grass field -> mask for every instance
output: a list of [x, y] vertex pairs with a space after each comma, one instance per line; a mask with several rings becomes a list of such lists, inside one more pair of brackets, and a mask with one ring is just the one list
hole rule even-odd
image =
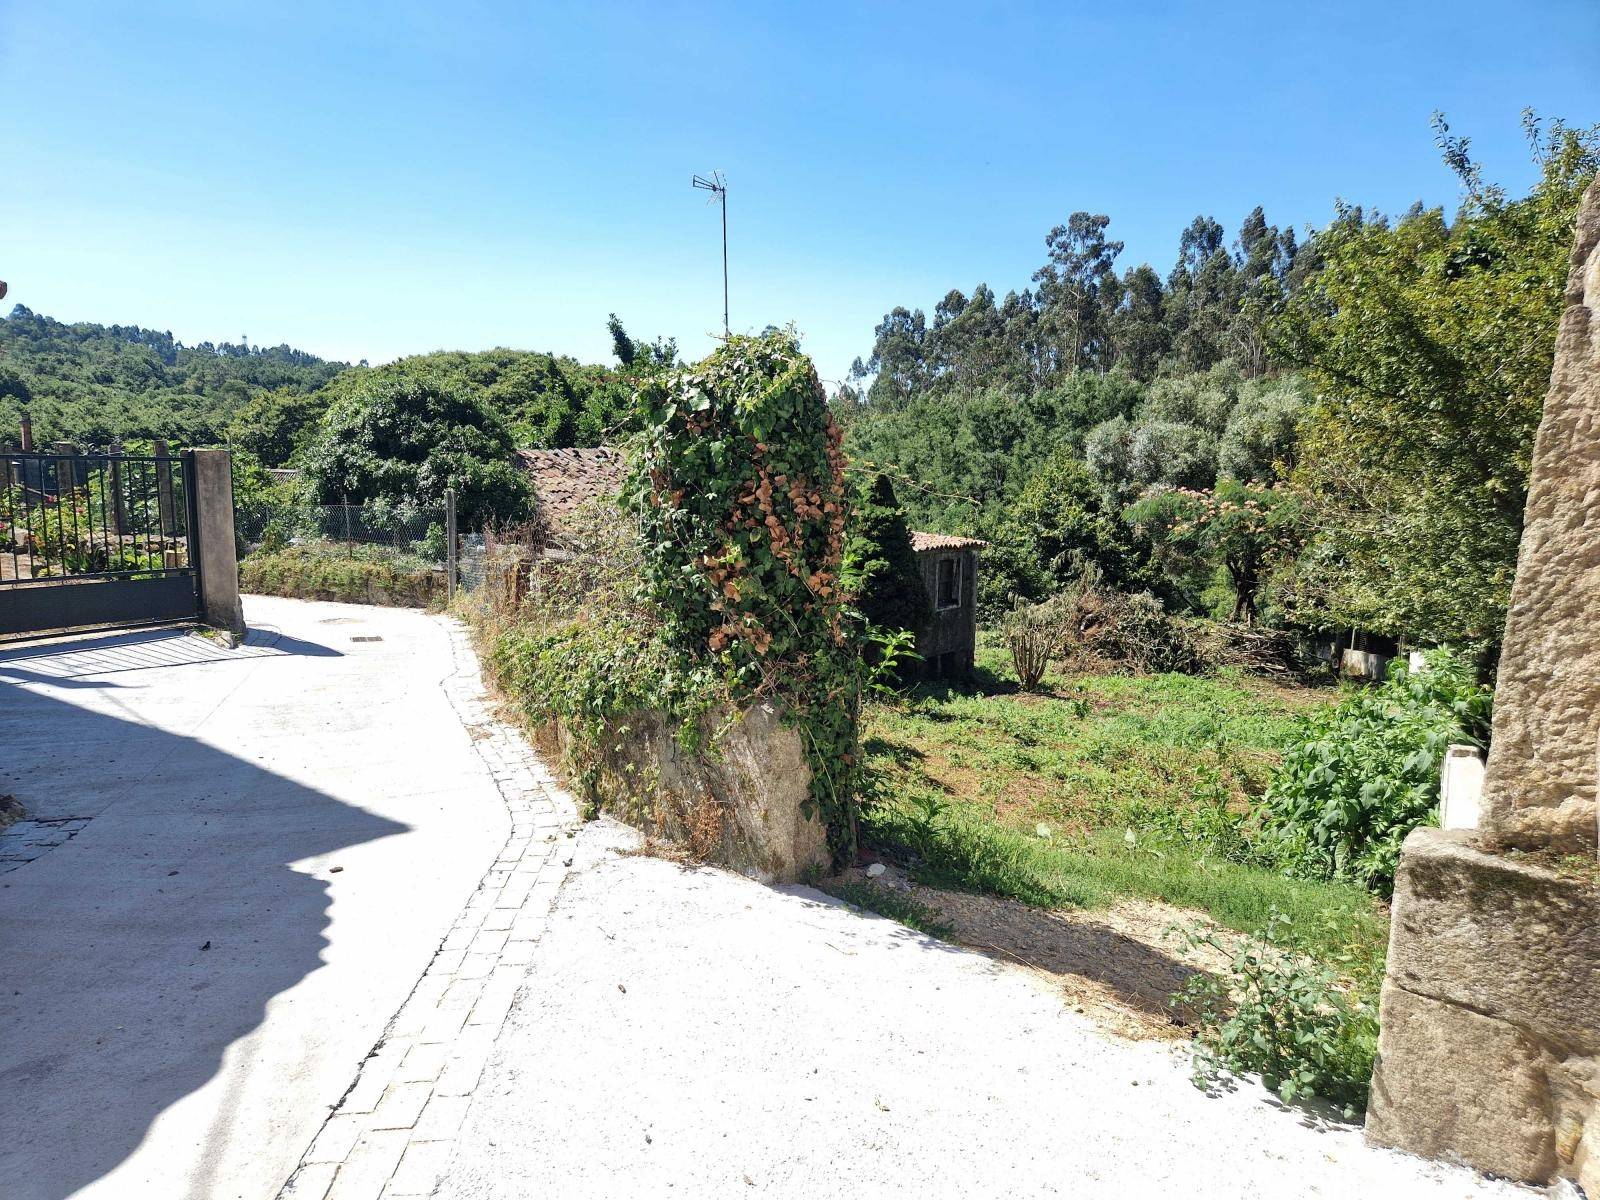
[[1294, 737], [1294, 715], [1335, 699], [1332, 689], [1283, 686], [1243, 676], [1109, 675], [1046, 678], [1044, 694], [1021, 693], [1003, 651], [989, 645], [980, 651], [978, 672], [968, 685], [922, 685], [900, 700], [872, 705], [866, 714], [865, 744], [874, 784], [863, 827], [868, 843], [907, 863], [926, 882], [1001, 894], [1047, 907], [1098, 907], [1125, 897], [1145, 897], [1203, 911], [1224, 926], [1249, 933], [1263, 926], [1274, 908], [1289, 916], [1295, 944], [1323, 961], [1340, 963], [1365, 991], [1380, 975], [1388, 928], [1384, 908], [1361, 888], [1296, 880], [1251, 864], [1236, 821], [1266, 786], [1282, 748]]

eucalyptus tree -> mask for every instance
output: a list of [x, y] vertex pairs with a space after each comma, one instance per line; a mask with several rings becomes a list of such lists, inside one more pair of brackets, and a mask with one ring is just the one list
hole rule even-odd
[[1066, 224], [1054, 227], [1045, 238], [1050, 258], [1032, 277], [1037, 286], [1043, 324], [1052, 348], [1051, 371], [1070, 371], [1092, 364], [1104, 330], [1099, 296], [1107, 286], [1116, 287], [1114, 265], [1125, 244], [1106, 238], [1110, 217], [1080, 211], [1072, 213]]

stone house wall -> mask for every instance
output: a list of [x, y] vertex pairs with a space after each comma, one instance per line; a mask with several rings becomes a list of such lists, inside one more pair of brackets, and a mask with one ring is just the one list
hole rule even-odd
[[[924, 674], [933, 678], [950, 678], [970, 673], [975, 663], [978, 552], [974, 546], [943, 547], [933, 546], [916, 550], [932, 613], [917, 634], [916, 650], [922, 656]], [[957, 593], [956, 604], [940, 607], [940, 582], [941, 562], [950, 564], [942, 569], [954, 574]]]

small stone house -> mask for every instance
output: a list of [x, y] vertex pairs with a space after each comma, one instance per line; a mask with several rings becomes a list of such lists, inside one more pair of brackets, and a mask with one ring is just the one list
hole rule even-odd
[[916, 647], [924, 662], [923, 671], [927, 678], [953, 678], [970, 673], [975, 663], [977, 564], [978, 555], [987, 543], [972, 538], [913, 531], [910, 538], [920, 566], [932, 614], [918, 633]]
[[560, 543], [564, 526], [585, 503], [618, 494], [624, 481], [625, 465], [621, 452], [611, 447], [557, 449], [519, 449], [515, 452], [518, 463], [528, 472], [534, 488], [536, 501], [535, 513], [552, 542]]

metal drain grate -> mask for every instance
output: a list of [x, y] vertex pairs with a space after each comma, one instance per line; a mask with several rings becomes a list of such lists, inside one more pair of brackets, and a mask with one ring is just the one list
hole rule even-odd
[[352, 635], [350, 639], [353, 642], [382, 642], [383, 638], [379, 635]]

